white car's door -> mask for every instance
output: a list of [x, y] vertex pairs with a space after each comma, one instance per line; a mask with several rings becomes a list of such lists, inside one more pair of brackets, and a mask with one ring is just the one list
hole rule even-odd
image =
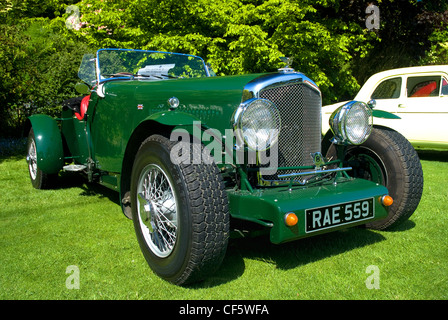
[[401, 76], [395, 76], [383, 80], [375, 87], [370, 96], [369, 100], [374, 99], [376, 102], [376, 109], [387, 111], [393, 113], [398, 113], [398, 107], [402, 102], [404, 96], [403, 77]]
[[397, 115], [402, 119], [388, 119], [374, 118], [374, 124], [389, 127], [403, 134], [413, 145], [423, 147], [427, 146], [434, 147], [448, 144], [448, 77], [439, 73], [434, 73], [430, 74], [421, 74], [393, 76], [382, 80], [373, 90], [369, 98], [363, 100], [376, 99], [376, 105], [375, 109], [387, 111]]
[[404, 136], [414, 144], [423, 146], [444, 143], [448, 143], [448, 82], [446, 78], [440, 74], [426, 75], [409, 75], [404, 78], [406, 85], [405, 98], [401, 100], [398, 106], [397, 115], [402, 119], [397, 121], [397, 131], [401, 132]]
[[[370, 93], [364, 91], [364, 95], [370, 94], [367, 96], [357, 98], [363, 100], [366, 102], [372, 99], [376, 101], [375, 109], [389, 112], [397, 115], [399, 111], [399, 106], [403, 104], [405, 100], [405, 81], [401, 75], [394, 75], [380, 81], [376, 87], [373, 87]], [[374, 125], [389, 127], [397, 131], [402, 130], [400, 120], [394, 119], [388, 119], [378, 118], [374, 117]], [[402, 132], [405, 137], [408, 132]]]

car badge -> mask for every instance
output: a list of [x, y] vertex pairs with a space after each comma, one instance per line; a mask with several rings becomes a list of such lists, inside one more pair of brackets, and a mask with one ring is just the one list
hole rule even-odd
[[294, 59], [293, 57], [280, 57], [280, 60], [285, 63], [285, 68], [291, 68], [292, 63]]
[[138, 104], [137, 109], [139, 110], [143, 110], [144, 107], [143, 104]]
[[179, 106], [179, 102], [180, 103], [178, 98], [173, 96], [169, 99], [168, 100], [168, 104], [169, 104], [171, 109], [175, 109]]
[[319, 169], [326, 164], [323, 157], [321, 153], [319, 152], [315, 152], [317, 153], [311, 153], [311, 156], [315, 165], [317, 169]]
[[294, 72], [294, 70], [291, 66], [293, 62], [294, 58], [292, 57], [280, 57], [280, 59], [284, 64], [285, 62], [285, 67], [283, 68], [277, 69], [281, 72], [287, 73], [288, 72]]

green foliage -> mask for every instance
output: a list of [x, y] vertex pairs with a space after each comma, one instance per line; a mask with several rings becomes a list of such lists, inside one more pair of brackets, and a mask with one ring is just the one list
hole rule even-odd
[[[0, 97], [5, 103], [0, 108], [4, 117], [1, 124], [3, 129], [13, 130], [22, 128], [27, 116], [33, 113], [44, 113], [57, 116], [60, 110], [60, 103], [64, 100], [75, 95], [73, 88], [77, 81], [77, 71], [81, 57], [88, 49], [85, 44], [77, 42], [65, 37], [53, 29], [50, 20], [45, 18], [32, 18], [12, 26], [0, 25], [0, 32], [6, 36], [0, 39]], [[6, 131], [0, 133], [6, 136]]]
[[[352, 98], [370, 74], [387, 69], [426, 63], [447, 63], [448, 3], [432, 0], [378, 0], [376, 4], [380, 10], [380, 29], [369, 31], [366, 27], [366, 2], [346, 0], [224, 0], [218, 1], [204, 0], [53, 0], [44, 2], [36, 0], [4, 0], [0, 6], [0, 97], [4, 102], [0, 107], [0, 113], [8, 115], [0, 119], [1, 128], [21, 127], [24, 117], [33, 112], [56, 113], [59, 102], [75, 94], [72, 84], [76, 82], [76, 71], [83, 53], [106, 47], [114, 47], [170, 51], [199, 55], [209, 62], [218, 75], [270, 72], [282, 67], [279, 57], [286, 56], [295, 58], [292, 67], [314, 79], [322, 91], [324, 104]], [[5, 135], [5, 128], [0, 134]]]
[[[444, 11], [446, 12], [440, 13], [427, 13], [423, 18], [426, 20], [430, 20], [433, 22], [435, 30], [432, 32], [428, 38], [428, 40], [431, 44], [431, 46], [425, 57], [422, 60], [422, 64], [431, 64], [435, 65], [440, 64], [448, 64], [448, 10]], [[447, 8], [448, 8], [448, 4], [446, 4]]]
[[427, 54], [427, 56], [422, 60], [424, 64], [428, 64], [439, 65], [448, 64], [448, 27], [447, 30], [441, 31], [437, 31], [432, 34], [429, 39], [432, 43], [431, 48]]
[[[368, 53], [365, 59], [354, 61], [357, 68], [352, 71], [360, 83], [363, 83], [371, 74], [388, 69], [413, 66], [431, 63], [427, 58], [428, 55], [438, 56], [444, 52], [435, 52], [430, 48], [438, 46], [438, 41], [434, 39], [434, 34], [442, 30], [448, 31], [448, 2], [436, 0], [413, 1], [381, 0], [378, 5], [380, 9], [380, 20], [381, 24], [380, 29], [375, 31], [379, 40]], [[364, 7], [361, 4], [361, 8], [352, 8], [351, 12], [358, 11]], [[350, 13], [344, 13], [349, 17]]]

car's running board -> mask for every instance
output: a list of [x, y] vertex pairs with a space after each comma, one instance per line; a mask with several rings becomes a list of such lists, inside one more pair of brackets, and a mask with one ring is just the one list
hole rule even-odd
[[80, 165], [72, 164], [71, 165], [67, 165], [63, 167], [63, 170], [66, 171], [71, 171], [75, 172], [77, 171], [81, 171], [87, 168], [88, 167], [84, 165]]

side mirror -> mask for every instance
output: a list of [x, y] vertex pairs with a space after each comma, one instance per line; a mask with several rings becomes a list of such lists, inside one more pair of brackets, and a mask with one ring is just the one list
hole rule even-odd
[[90, 94], [90, 89], [86, 84], [82, 83], [77, 83], [75, 86], [75, 90], [79, 93], [84, 95], [85, 94]]
[[372, 109], [376, 107], [376, 100], [372, 99], [367, 103], [367, 107], [368, 106]]

